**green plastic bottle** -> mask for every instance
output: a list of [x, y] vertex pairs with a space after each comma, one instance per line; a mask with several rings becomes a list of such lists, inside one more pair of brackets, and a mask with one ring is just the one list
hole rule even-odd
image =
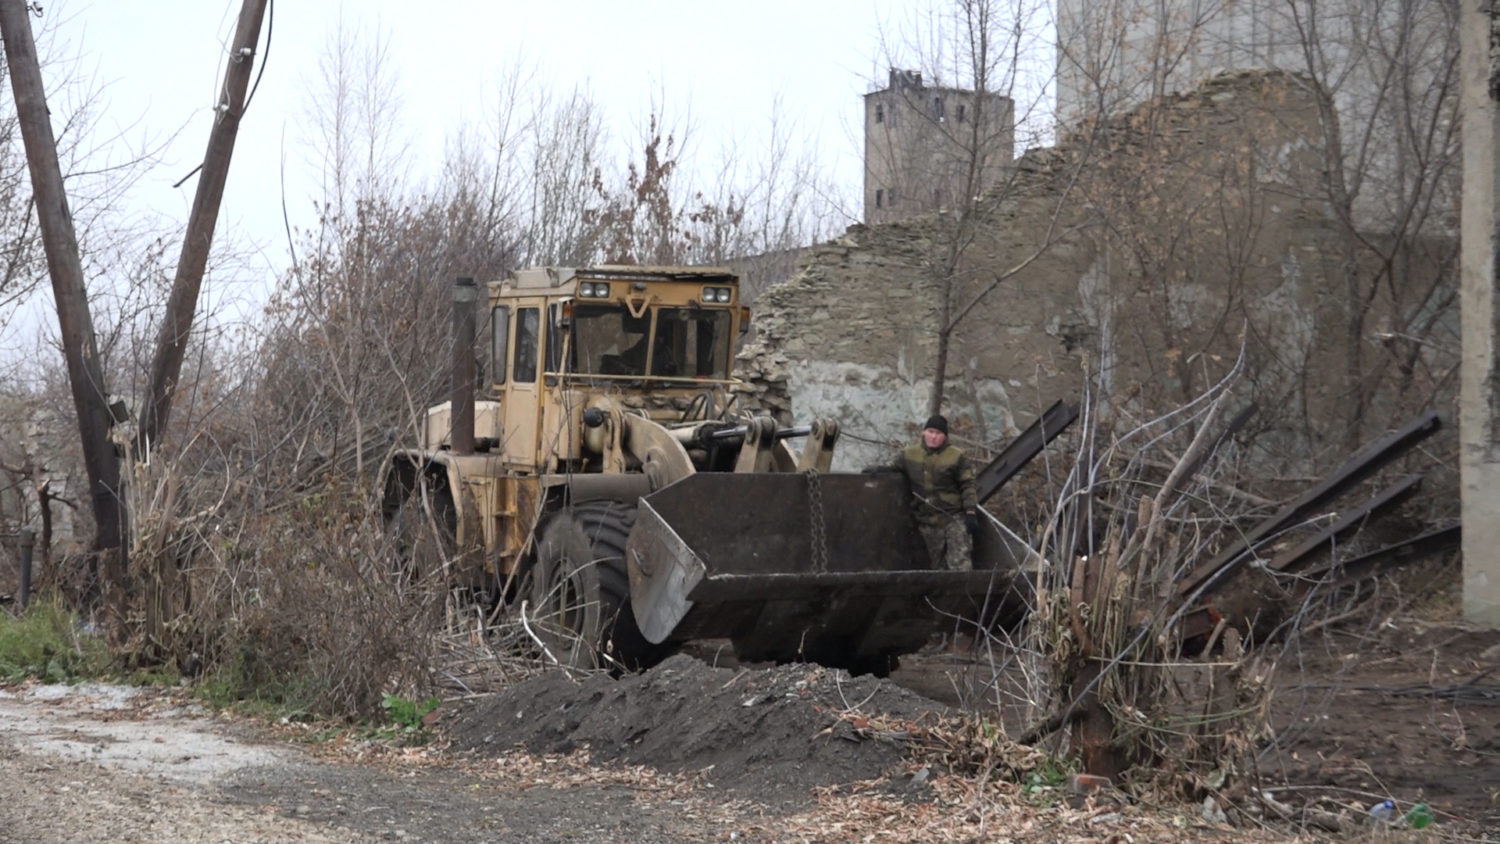
[[1417, 803], [1403, 817], [1403, 824], [1412, 829], [1423, 829], [1433, 824], [1434, 818], [1430, 809], [1426, 803]]

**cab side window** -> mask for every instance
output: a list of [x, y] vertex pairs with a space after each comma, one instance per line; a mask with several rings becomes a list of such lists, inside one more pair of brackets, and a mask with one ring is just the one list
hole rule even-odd
[[505, 383], [508, 369], [508, 343], [510, 332], [510, 308], [506, 306], [498, 306], [493, 309], [491, 318], [492, 329], [491, 370], [494, 374], [495, 383], [501, 384]]
[[564, 321], [562, 304], [552, 304], [549, 316], [547, 336], [546, 361], [545, 371], [549, 373], [560, 373], [563, 369], [563, 362], [562, 355], [564, 343], [564, 333], [561, 327]]
[[515, 383], [535, 383], [537, 379], [539, 345], [540, 341], [540, 309], [533, 307], [517, 309], [515, 352], [512, 374]]

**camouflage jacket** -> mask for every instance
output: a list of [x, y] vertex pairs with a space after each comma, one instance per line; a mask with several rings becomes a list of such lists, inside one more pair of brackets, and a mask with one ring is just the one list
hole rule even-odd
[[918, 442], [901, 451], [891, 465], [905, 474], [910, 483], [915, 498], [914, 509], [919, 520], [929, 523], [977, 509], [975, 472], [962, 451], [950, 443], [933, 452]]

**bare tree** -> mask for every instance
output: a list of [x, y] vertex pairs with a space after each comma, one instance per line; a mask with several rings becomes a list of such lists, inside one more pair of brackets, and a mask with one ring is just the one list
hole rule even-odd
[[402, 188], [401, 177], [407, 170], [398, 165], [408, 144], [400, 132], [401, 102], [396, 88], [388, 33], [378, 28], [370, 31], [349, 24], [341, 11], [331, 42], [320, 56], [318, 66], [322, 86], [305, 102], [306, 123], [314, 129], [310, 150], [322, 173], [322, 202], [326, 213], [342, 218], [352, 214], [359, 198]]
[[[1011, 168], [1017, 124], [1039, 137], [1037, 125], [1050, 72], [1041, 66], [1035, 32], [1047, 19], [1047, 4], [1027, 0], [958, 0], [931, 5], [908, 26], [901, 45], [887, 39], [882, 49], [891, 67], [888, 87], [866, 97], [866, 222], [889, 220], [914, 212], [936, 212], [936, 234], [924, 262], [924, 280], [936, 298], [935, 341], [929, 408], [934, 414], [943, 408], [956, 330], [981, 302], [1048, 248], [1059, 229], [1051, 229], [1029, 258], [999, 274], [977, 275], [966, 259], [979, 236], [995, 222], [987, 216], [993, 200], [1016, 188], [1017, 169]], [[906, 60], [918, 63], [920, 71], [898, 70]]]
[[1452, 390], [1457, 361], [1457, 221], [1460, 170], [1458, 121], [1458, 6], [1407, 0], [1318, 5], [1304, 0], [1285, 0], [1279, 20], [1294, 39], [1283, 64], [1306, 76], [1320, 95], [1323, 150], [1328, 178], [1315, 188], [1336, 216], [1341, 228], [1340, 251], [1328, 272], [1341, 283], [1345, 316], [1342, 341], [1347, 394], [1343, 398], [1343, 448], [1351, 449], [1407, 397], [1422, 405], [1436, 400], [1438, 389]]
[[559, 94], [540, 79], [538, 69], [519, 55], [504, 66], [498, 80], [487, 93], [488, 106], [478, 123], [461, 126], [449, 139], [441, 183], [486, 209], [493, 231], [520, 232], [516, 262], [527, 265], [581, 265], [597, 259], [599, 227], [591, 212], [597, 201], [596, 179], [603, 181], [612, 170], [605, 153], [606, 134], [602, 112], [584, 87]]
[[1057, 119], [1070, 126], [1090, 118], [1120, 113], [1133, 107], [1194, 86], [1215, 68], [1246, 66], [1250, 53], [1246, 48], [1255, 34], [1249, 26], [1242, 32], [1230, 22], [1231, 11], [1226, 0], [1091, 0], [1061, 0], [1057, 10], [1058, 38]]
[[263, 492], [280, 500], [321, 481], [333, 480], [367, 494], [384, 450], [394, 445], [385, 433], [393, 424], [406, 436], [429, 403], [439, 399], [447, 357], [432, 353], [446, 342], [450, 279], [459, 274], [494, 278], [513, 261], [521, 240], [513, 174], [520, 171], [504, 125], [491, 151], [464, 135], [453, 142], [443, 170], [430, 184], [386, 177], [388, 152], [402, 147], [401, 107], [385, 83], [392, 71], [381, 34], [351, 33], [341, 28], [327, 48], [323, 89], [312, 91], [307, 110], [319, 119], [318, 132], [326, 139], [324, 212], [317, 227], [305, 234], [299, 264], [284, 275], [269, 309], [261, 343], [259, 375], [251, 391], [262, 433], [253, 439]]
[[719, 151], [718, 164], [710, 179], [702, 177], [689, 202], [689, 224], [693, 246], [691, 258], [695, 263], [732, 265], [741, 275], [742, 300], [752, 302], [765, 287], [790, 277], [804, 248], [827, 239], [849, 222], [840, 208], [839, 188], [823, 175], [815, 152], [820, 146], [815, 138], [799, 137], [797, 124], [786, 117], [780, 98], [774, 100], [758, 154], [749, 154], [741, 143], [730, 143]]
[[604, 132], [602, 118], [598, 108], [584, 91], [577, 89], [557, 99], [549, 94], [537, 102], [530, 123], [529, 141], [533, 175], [526, 193], [531, 200], [525, 214], [527, 262], [533, 264], [563, 264], [584, 263], [597, 247], [597, 232], [588, 219], [588, 203], [582, 200], [588, 195], [594, 173], [601, 165]]
[[[58, 123], [54, 133], [60, 165], [73, 193], [69, 207], [80, 238], [85, 240], [100, 211], [119, 198], [121, 168], [92, 166], [98, 178], [87, 179], [79, 175], [81, 161], [87, 154], [86, 148], [96, 129], [97, 94], [80, 83], [75, 71], [79, 58], [57, 55], [50, 33], [60, 25], [53, 18], [36, 15], [38, 63], [52, 72], [54, 100], [62, 100], [66, 107], [53, 103]], [[45, 266], [41, 237], [32, 203], [33, 197], [27, 169], [28, 165], [15, 101], [0, 102], [0, 331], [24, 311], [20, 307], [44, 280]], [[0, 68], [0, 75], [9, 76], [11, 67]]]
[[600, 230], [599, 254], [605, 262], [656, 265], [683, 264], [691, 246], [691, 236], [686, 227], [686, 212], [681, 203], [682, 193], [678, 188], [683, 142], [677, 132], [667, 127], [662, 117], [653, 109], [641, 140], [640, 161], [628, 159], [623, 174], [615, 176], [598, 169], [594, 173], [592, 188], [595, 194], [587, 219]]

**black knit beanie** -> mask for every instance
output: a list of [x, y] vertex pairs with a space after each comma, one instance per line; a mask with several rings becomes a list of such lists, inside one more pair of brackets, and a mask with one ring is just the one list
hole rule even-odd
[[937, 429], [946, 435], [948, 432], [948, 423], [946, 419], [943, 415], [933, 415], [925, 422], [924, 429]]

